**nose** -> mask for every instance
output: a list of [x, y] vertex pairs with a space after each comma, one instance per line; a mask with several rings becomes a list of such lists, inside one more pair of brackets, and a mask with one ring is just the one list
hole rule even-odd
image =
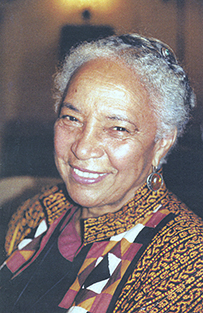
[[104, 153], [101, 137], [98, 128], [94, 126], [89, 126], [87, 125], [83, 127], [83, 128], [76, 138], [72, 145], [71, 149], [76, 158], [82, 160], [87, 160], [93, 158], [101, 158]]

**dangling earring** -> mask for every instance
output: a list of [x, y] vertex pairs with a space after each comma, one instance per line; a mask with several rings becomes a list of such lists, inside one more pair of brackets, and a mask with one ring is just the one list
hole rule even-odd
[[159, 190], [162, 187], [163, 183], [163, 178], [161, 174], [162, 173], [157, 172], [157, 168], [153, 166], [153, 170], [152, 173], [148, 176], [147, 181], [147, 185], [150, 190], [155, 192]]

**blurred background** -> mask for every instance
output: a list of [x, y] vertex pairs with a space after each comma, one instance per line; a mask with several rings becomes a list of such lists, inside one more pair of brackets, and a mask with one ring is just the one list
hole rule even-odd
[[203, 72], [203, 0], [6, 0], [0, 0], [0, 114], [0, 213], [1, 225], [6, 225], [11, 214], [22, 199], [21, 195], [30, 196], [40, 189], [44, 184], [59, 181], [53, 158], [53, 125], [55, 117], [54, 108], [54, 102], [52, 98], [53, 76], [57, 66], [71, 46], [81, 41], [110, 35], [114, 33], [119, 34], [130, 32], [137, 32], [147, 36], [155, 37], [165, 42], [171, 46], [189, 75], [197, 96], [197, 106], [187, 132], [170, 155], [167, 165], [164, 165], [164, 175], [168, 187], [193, 210], [199, 215], [203, 216]]

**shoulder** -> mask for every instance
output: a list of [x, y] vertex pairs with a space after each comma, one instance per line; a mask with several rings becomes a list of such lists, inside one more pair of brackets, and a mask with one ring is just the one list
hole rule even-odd
[[8, 229], [5, 240], [5, 249], [8, 256], [16, 249], [18, 244], [27, 236], [31, 235], [39, 225], [43, 219], [45, 220], [48, 227], [69, 207], [69, 203], [64, 184], [59, 184], [59, 185], [43, 188], [42, 192], [24, 202], [17, 210], [12, 216], [8, 226]]
[[203, 222], [202, 218], [198, 216], [191, 210], [180, 200], [172, 193], [168, 191], [166, 196], [164, 200], [163, 206], [175, 215], [174, 219], [174, 223], [180, 226], [175, 230], [178, 232], [184, 229], [185, 230], [190, 228], [190, 230], [193, 229], [193, 232], [197, 231], [198, 232], [202, 233], [203, 229]]
[[[190, 210], [180, 201], [172, 193], [168, 192], [161, 201], [163, 206], [173, 214], [173, 218], [157, 233], [142, 255], [129, 278], [121, 294], [118, 302], [127, 308], [129, 307], [145, 309], [147, 311], [153, 308], [160, 312], [165, 312], [163, 308], [176, 312], [200, 312], [197, 308], [203, 308], [203, 304], [202, 300], [203, 294], [202, 290], [203, 286], [203, 227], [203, 222], [201, 218], [196, 215]], [[128, 301], [123, 300], [128, 298]]]
[[178, 263], [181, 258], [185, 258], [187, 254], [187, 259], [190, 264], [195, 263], [195, 258], [203, 260], [203, 252], [202, 248], [203, 240], [203, 220], [193, 212], [171, 192], [168, 193], [165, 199], [164, 207], [170, 211], [174, 215], [172, 220], [168, 223], [165, 226], [160, 232], [154, 239], [154, 244], [164, 253], [169, 252], [168, 256], [170, 261], [176, 260]]

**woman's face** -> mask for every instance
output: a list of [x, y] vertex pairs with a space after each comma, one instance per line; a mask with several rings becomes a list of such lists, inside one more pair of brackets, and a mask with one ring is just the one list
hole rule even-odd
[[123, 64], [104, 59], [98, 59], [87, 63], [80, 68], [72, 78], [64, 101], [61, 108], [60, 115], [55, 124], [55, 154], [56, 164], [70, 196], [75, 202], [88, 209], [91, 216], [97, 216], [109, 212], [117, 211], [129, 200], [133, 197], [136, 190], [145, 182], [157, 153], [157, 145], [155, 141], [157, 126], [156, 121], [149, 103], [148, 93], [135, 74]]

